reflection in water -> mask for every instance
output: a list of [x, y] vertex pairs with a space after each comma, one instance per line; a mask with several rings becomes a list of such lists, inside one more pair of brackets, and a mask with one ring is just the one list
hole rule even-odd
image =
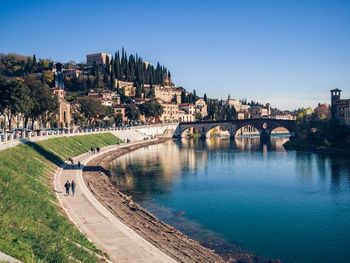
[[279, 258], [286, 262], [347, 262], [350, 257], [350, 238], [350, 161], [319, 154], [285, 151], [282, 145], [289, 138], [275, 138], [263, 142], [256, 138], [225, 139], [209, 138], [205, 140], [197, 139], [191, 140], [172, 141], [143, 148], [120, 157], [111, 166], [111, 181], [162, 220], [174, 226], [195, 239], [213, 244], [216, 250], [224, 253], [237, 249], [237, 245], [259, 255], [269, 258]]

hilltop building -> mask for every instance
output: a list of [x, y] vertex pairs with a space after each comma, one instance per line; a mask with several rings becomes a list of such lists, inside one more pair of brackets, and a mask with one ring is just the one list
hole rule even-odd
[[181, 94], [183, 90], [184, 89], [179, 87], [177, 88], [176, 88], [172, 86], [163, 86], [158, 85], [154, 86], [154, 94], [156, 99], [160, 99], [167, 102], [172, 102], [176, 95], [176, 103], [181, 103]]
[[95, 54], [90, 54], [86, 55], [87, 63], [87, 67], [92, 67], [95, 62], [99, 65], [101, 66], [105, 64], [108, 56], [110, 62], [111, 58], [111, 55], [106, 53], [97, 53]]

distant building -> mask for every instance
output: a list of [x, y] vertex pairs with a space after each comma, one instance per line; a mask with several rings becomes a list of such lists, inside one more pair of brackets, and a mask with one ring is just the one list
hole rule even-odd
[[341, 99], [340, 97], [341, 93], [341, 89], [334, 89], [330, 91], [331, 93], [331, 105], [332, 117], [338, 119], [341, 124], [344, 125], [350, 125], [350, 99]]
[[87, 66], [90, 67], [92, 67], [96, 61], [97, 65], [104, 65], [106, 62], [106, 58], [108, 57], [110, 62], [111, 58], [111, 55], [106, 53], [97, 53], [95, 54], [90, 54], [86, 55], [87, 62]]
[[279, 113], [271, 115], [271, 118], [275, 119], [288, 120], [296, 120], [296, 114], [294, 114], [286, 112], [281, 112], [283, 113]]
[[122, 116], [122, 120], [123, 122], [127, 121], [127, 117], [125, 115], [125, 105], [114, 105], [113, 107], [115, 111], [115, 114], [120, 114]]
[[77, 69], [63, 69], [62, 71], [63, 77], [76, 77], [76, 78], [80, 76], [82, 73], [82, 71]]
[[102, 105], [107, 106], [112, 106], [113, 105], [113, 101], [111, 100], [102, 100]]
[[179, 107], [176, 103], [166, 102], [161, 100], [157, 100], [163, 108], [163, 113], [160, 117], [159, 120], [163, 122], [177, 122], [179, 119]]
[[179, 103], [179, 108], [180, 110], [184, 110], [185, 112], [194, 116], [195, 116], [195, 111], [196, 113], [195, 106], [194, 104], [186, 103], [181, 103], [180, 105]]
[[239, 100], [231, 99], [230, 95], [228, 95], [228, 99], [223, 101], [223, 104], [230, 107], [234, 107], [236, 111], [240, 111], [241, 109], [242, 104]]
[[195, 106], [196, 112], [197, 112], [201, 113], [202, 117], [206, 117], [208, 115], [207, 110], [207, 106], [206, 102], [202, 99], [201, 98], [199, 99], [195, 102]]
[[65, 100], [65, 91], [62, 89], [58, 88], [54, 88], [53, 91], [53, 93], [57, 95], [59, 100], [59, 112], [57, 116], [57, 119], [61, 127], [70, 127], [71, 121], [72, 120], [71, 115], [71, 110], [70, 103]]
[[130, 86], [126, 86], [122, 87], [123, 94], [127, 97], [134, 97], [136, 94], [136, 87]]
[[195, 116], [191, 114], [190, 114], [183, 110], [179, 110], [179, 122], [191, 122], [195, 121]]
[[268, 117], [269, 115], [269, 110], [266, 108], [258, 106], [255, 106], [251, 108], [251, 118], [259, 118]]
[[173, 100], [175, 97], [176, 95], [176, 102], [177, 104], [181, 103], [181, 94], [183, 90], [182, 88], [177, 88], [170, 86], [160, 86], [156, 85], [155, 87], [154, 85], [154, 94], [156, 99], [160, 99], [167, 102], [173, 102]]
[[241, 111], [237, 112], [237, 119], [248, 119], [252, 116], [251, 115], [249, 112], [245, 111]]

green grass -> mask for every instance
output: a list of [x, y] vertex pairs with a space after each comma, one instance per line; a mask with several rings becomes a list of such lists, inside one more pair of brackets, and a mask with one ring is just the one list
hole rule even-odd
[[56, 197], [50, 184], [57, 166], [69, 157], [73, 157], [88, 151], [91, 146], [100, 147], [115, 144], [121, 140], [109, 133], [56, 138], [35, 143], [21, 144], [13, 148], [7, 149], [0, 152], [0, 251], [24, 262], [71, 262], [75, 259], [84, 262], [97, 262], [97, 257], [78, 247], [74, 242], [95, 252], [102, 254], [90, 241], [70, 222], [66, 218], [57, 203]]

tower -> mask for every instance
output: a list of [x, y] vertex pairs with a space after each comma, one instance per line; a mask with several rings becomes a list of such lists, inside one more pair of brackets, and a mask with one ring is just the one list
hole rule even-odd
[[266, 104], [267, 110], [267, 115], [270, 116], [271, 114], [271, 107], [270, 103], [268, 103]]
[[340, 98], [341, 90], [337, 88], [336, 89], [330, 90], [331, 94], [331, 105], [332, 117], [336, 117], [337, 108], [336, 107], [338, 101], [340, 101]]

